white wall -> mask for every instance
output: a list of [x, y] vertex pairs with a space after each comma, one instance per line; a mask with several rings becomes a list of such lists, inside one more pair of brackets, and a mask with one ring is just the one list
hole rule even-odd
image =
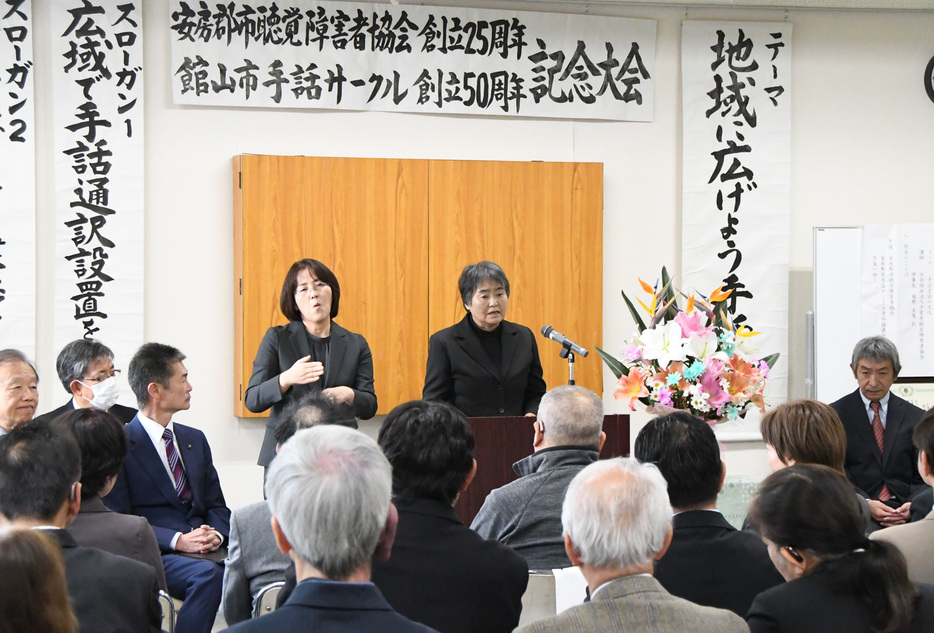
[[[233, 341], [231, 157], [240, 153], [368, 157], [576, 161], [604, 162], [605, 202], [604, 247], [604, 347], [616, 351], [633, 328], [619, 291], [633, 288], [637, 278], [654, 279], [662, 265], [680, 270], [681, 215], [680, 34], [684, 8], [589, 6], [589, 13], [658, 19], [654, 123], [584, 122], [295, 110], [215, 109], [176, 106], [172, 104], [168, 0], [146, 0], [144, 10], [146, 151], [145, 338], [171, 344], [185, 351], [194, 389], [191, 409], [177, 418], [206, 431], [232, 508], [261, 498], [261, 470], [254, 465], [263, 432], [263, 421], [239, 420], [232, 413]], [[788, 10], [787, 19], [793, 23], [793, 79], [790, 351], [788, 358], [792, 398], [803, 396], [804, 347], [803, 314], [811, 305], [811, 235], [813, 226], [930, 221], [930, 176], [934, 159], [934, 106], [923, 92], [922, 71], [934, 52], [934, 12], [889, 13]], [[37, 96], [39, 288], [52, 288], [53, 218], [49, 6], [50, 0], [34, 0]], [[42, 377], [40, 413], [60, 404], [65, 397], [53, 376], [56, 350], [51, 348], [51, 295], [41, 292], [37, 300], [38, 319], [37, 364]], [[766, 471], [760, 445], [729, 446], [727, 460], [730, 472], [760, 476]], [[691, 9], [687, 19], [784, 20], [784, 10]], [[585, 7], [498, 2], [481, 6], [559, 12], [584, 11]], [[622, 412], [624, 407], [612, 400], [612, 377], [606, 372], [607, 411]], [[641, 413], [633, 416], [633, 436], [648, 417]], [[129, 358], [117, 358], [117, 365], [125, 369]]]

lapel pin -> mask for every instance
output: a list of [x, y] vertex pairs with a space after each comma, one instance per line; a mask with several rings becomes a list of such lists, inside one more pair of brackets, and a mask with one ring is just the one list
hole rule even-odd
[[192, 447], [192, 445], [191, 444], [187, 444], [187, 449], [191, 449]]

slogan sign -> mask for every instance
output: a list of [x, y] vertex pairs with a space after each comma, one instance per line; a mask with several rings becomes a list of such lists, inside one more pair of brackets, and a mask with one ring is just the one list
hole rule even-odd
[[0, 6], [0, 93], [0, 339], [2, 347], [16, 347], [33, 358], [35, 343], [35, 290], [36, 278], [34, 97], [33, 80], [32, 8], [30, 0], [8, 0]]
[[78, 337], [94, 337], [107, 343], [119, 357], [127, 358], [142, 341], [143, 278], [143, 92], [142, 6], [140, 1], [100, 0], [54, 0], [51, 11], [54, 139], [56, 195], [56, 238], [54, 344], [56, 350]]
[[728, 303], [730, 317], [735, 324], [762, 333], [746, 340], [763, 355], [777, 352], [783, 354], [770, 376], [767, 394], [771, 403], [787, 397], [787, 353], [789, 246], [791, 24], [783, 23], [708, 22], [690, 21], [683, 23], [682, 51], [684, 132], [682, 264], [685, 285], [706, 292], [718, 287], [731, 292]]
[[654, 114], [654, 68], [656, 21], [650, 20], [438, 7], [402, 6], [289, 0], [273, 2], [170, 2], [170, 27], [172, 34], [172, 89], [176, 104], [218, 106], [314, 108], [456, 114], [651, 121]]

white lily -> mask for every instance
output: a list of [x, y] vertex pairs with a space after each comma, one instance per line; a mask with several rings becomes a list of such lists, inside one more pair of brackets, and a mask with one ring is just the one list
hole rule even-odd
[[642, 332], [641, 337], [643, 345], [643, 358], [656, 361], [661, 368], [665, 368], [673, 361], [684, 361], [686, 358], [684, 345], [685, 341], [682, 337], [680, 324], [671, 321], [657, 326], [653, 329], [647, 329]]
[[686, 343], [685, 348], [687, 355], [700, 360], [706, 359], [708, 355], [715, 353], [718, 347], [718, 341], [716, 333], [712, 331], [702, 336], [696, 334], [692, 334]]

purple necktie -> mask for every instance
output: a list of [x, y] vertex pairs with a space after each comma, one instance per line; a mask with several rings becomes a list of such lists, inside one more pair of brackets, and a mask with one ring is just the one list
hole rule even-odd
[[175, 490], [177, 495], [182, 502], [186, 503], [190, 502], [192, 495], [188, 481], [176, 449], [172, 432], [166, 428], [162, 436], [165, 442], [166, 453], [169, 466], [173, 474], [175, 481]]
[[[870, 406], [873, 411], [872, 427], [876, 441], [880, 451], [881, 456], [884, 450], [884, 430], [882, 425], [880, 412], [881, 406], [880, 402], [876, 401], [871, 401]], [[885, 484], [884, 485], [878, 496], [879, 500], [885, 502], [893, 496]]]

